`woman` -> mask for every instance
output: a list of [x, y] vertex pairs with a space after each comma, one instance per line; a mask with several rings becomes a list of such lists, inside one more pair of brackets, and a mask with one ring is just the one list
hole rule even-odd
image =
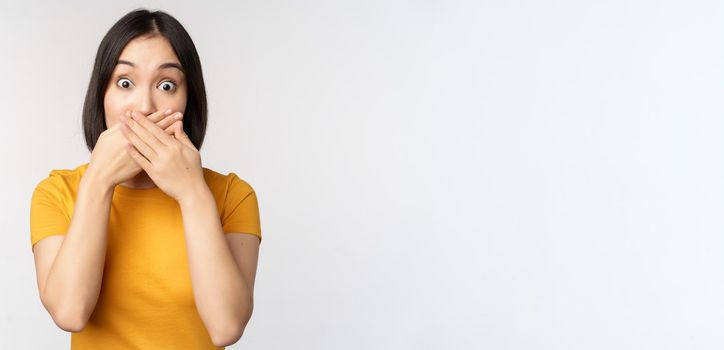
[[83, 120], [86, 142], [91, 153], [90, 161], [73, 169], [52, 170], [36, 187], [31, 202], [31, 240], [41, 301], [55, 323], [64, 330], [71, 332], [71, 349], [214, 349], [236, 343], [252, 314], [254, 285], [261, 234], [256, 194], [252, 187], [234, 173], [223, 175], [202, 166], [199, 152], [205, 133], [207, 107], [201, 65], [193, 42], [181, 24], [171, 16], [161, 11], [136, 10], [127, 14], [112, 26], [100, 43], [83, 109]]

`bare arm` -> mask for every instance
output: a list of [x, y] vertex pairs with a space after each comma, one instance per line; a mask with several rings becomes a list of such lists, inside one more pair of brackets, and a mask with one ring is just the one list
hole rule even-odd
[[36, 243], [33, 249], [35, 258], [37, 279], [42, 303], [55, 322], [62, 329], [71, 332], [79, 332], [84, 328], [96, 305], [101, 286], [106, 252], [108, 219], [114, 186], [108, 185], [92, 172], [86, 172], [81, 179], [72, 218], [66, 236], [50, 236]]
[[[191, 197], [179, 202], [182, 213], [192, 286], [197, 309], [213, 341], [216, 346], [228, 346], [239, 340], [253, 312], [253, 273], [256, 268], [255, 264], [242, 271], [236, 261], [236, 257], [229, 245], [222, 228], [213, 196], [207, 188], [201, 188]], [[258, 239], [251, 235], [246, 242], [250, 248], [258, 249]], [[245, 241], [235, 240], [241, 244]]]
[[[91, 155], [91, 161], [80, 182], [73, 214], [66, 235], [54, 235], [38, 241], [33, 247], [37, 278], [41, 301], [59, 327], [67, 331], [77, 332], [83, 329], [94, 310], [101, 288], [106, 253], [108, 221], [113, 192], [115, 185], [136, 175], [142, 169], [121, 150], [126, 142], [117, 124], [102, 132]], [[168, 133], [173, 134], [175, 129], [171, 125], [177, 121], [176, 114], [169, 114], [171, 110], [154, 112], [149, 118]]]

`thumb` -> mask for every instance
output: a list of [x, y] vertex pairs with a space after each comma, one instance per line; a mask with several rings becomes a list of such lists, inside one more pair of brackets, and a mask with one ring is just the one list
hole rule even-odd
[[193, 148], [195, 148], [195, 147], [188, 137], [187, 135], [183, 130], [183, 128], [182, 121], [177, 121], [175, 126], [174, 135], [176, 139], [180, 141], [187, 146], [189, 146]]

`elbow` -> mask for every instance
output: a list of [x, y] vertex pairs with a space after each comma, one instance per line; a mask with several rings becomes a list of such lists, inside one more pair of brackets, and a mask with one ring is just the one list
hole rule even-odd
[[241, 314], [228, 317], [225, 322], [216, 323], [213, 327], [208, 328], [211, 339], [214, 345], [218, 347], [226, 347], [235, 344], [241, 338], [248, 323], [251, 318], [253, 311], [253, 302], [251, 302], [245, 310]]
[[81, 332], [86, 326], [95, 307], [96, 300], [91, 304], [86, 304], [86, 302], [76, 299], [69, 300], [57, 294], [48, 294], [42, 289], [40, 295], [41, 302], [50, 315], [54, 323], [61, 329], [67, 332]]
[[87, 324], [87, 317], [84, 317], [75, 313], [65, 312], [67, 313], [51, 313], [51, 316], [54, 322], [58, 327], [67, 332], [79, 332], [83, 330]]
[[218, 347], [224, 347], [232, 345], [236, 343], [241, 337], [245, 328], [244, 325], [238, 324], [231, 324], [225, 329], [219, 329], [211, 333], [211, 338], [214, 345]]
[[245, 318], [246, 320], [245, 322], [235, 321], [231, 322], [227, 322], [222, 326], [217, 327], [210, 332], [211, 339], [214, 345], [218, 347], [224, 347], [232, 345], [236, 343], [242, 336], [248, 322], [249, 318]]
[[45, 302], [43, 304], [56, 325], [63, 330], [69, 332], [79, 332], [83, 330], [87, 324], [89, 317], [85, 313], [73, 308], [68, 308], [60, 309], [56, 307], [52, 307]]

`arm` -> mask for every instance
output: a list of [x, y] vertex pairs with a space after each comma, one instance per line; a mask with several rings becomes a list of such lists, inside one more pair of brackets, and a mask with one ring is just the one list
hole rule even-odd
[[[255, 249], [258, 253], [258, 238], [250, 235], [234, 235], [228, 238], [223, 232], [214, 198], [207, 186], [194, 192], [188, 197], [179, 201], [183, 219], [189, 266], [195, 301], [199, 314], [216, 346], [226, 346], [236, 343], [241, 336], [251, 316], [253, 308], [253, 281], [256, 268], [256, 255], [240, 254], [241, 250]], [[254, 266], [245, 263], [243, 270], [237, 264], [254, 260]]]
[[81, 179], [74, 210], [66, 236], [50, 236], [36, 243], [33, 249], [35, 260], [38, 286], [42, 303], [57, 325], [65, 331], [78, 332], [84, 328], [94, 309], [100, 292], [106, 252], [108, 216], [114, 187], [105, 185], [93, 172], [87, 172]]

